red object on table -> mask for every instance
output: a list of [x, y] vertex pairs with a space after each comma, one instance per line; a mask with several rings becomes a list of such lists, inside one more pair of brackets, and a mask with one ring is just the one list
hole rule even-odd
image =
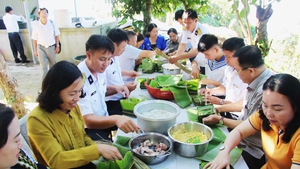
[[161, 91], [160, 89], [154, 88], [148, 85], [147, 81], [144, 83], [148, 91], [148, 92], [153, 98], [165, 100], [174, 100], [174, 96], [172, 92], [170, 91]]

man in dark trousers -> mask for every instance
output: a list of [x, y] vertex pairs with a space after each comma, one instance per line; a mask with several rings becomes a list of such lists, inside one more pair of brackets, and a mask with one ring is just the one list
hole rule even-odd
[[[10, 6], [6, 6], [5, 10], [6, 12], [7, 13], [3, 16], [3, 20], [7, 30], [11, 48], [15, 61], [15, 63], [20, 63], [24, 64], [30, 62], [27, 58], [24, 53], [23, 43], [22, 42], [19, 34], [19, 30], [18, 21], [23, 21], [24, 17], [15, 15], [13, 14], [13, 10]], [[18, 51], [20, 53], [21, 61], [18, 57]]]

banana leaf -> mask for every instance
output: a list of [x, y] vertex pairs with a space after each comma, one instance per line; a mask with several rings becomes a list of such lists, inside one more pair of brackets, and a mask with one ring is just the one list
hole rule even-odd
[[165, 80], [163, 81], [158, 81], [159, 86], [164, 87], [173, 86], [177, 85], [180, 80], [181, 82], [182, 77], [181, 73], [180, 75], [175, 75], [171, 76]]
[[176, 102], [180, 107], [184, 108], [190, 105], [192, 102], [191, 98], [188, 93], [187, 88], [183, 88], [176, 86], [169, 86], [169, 88], [173, 94]]
[[142, 69], [143, 73], [153, 73], [155, 70], [155, 64], [152, 62], [153, 61], [148, 58], [146, 58], [142, 60]]
[[[199, 169], [203, 169], [206, 164], [210, 162], [202, 161], [204, 162], [200, 162], [199, 167]], [[230, 169], [234, 169], [235, 168], [231, 165], [230, 164]], [[225, 168], [224, 167], [224, 169], [225, 169]]]

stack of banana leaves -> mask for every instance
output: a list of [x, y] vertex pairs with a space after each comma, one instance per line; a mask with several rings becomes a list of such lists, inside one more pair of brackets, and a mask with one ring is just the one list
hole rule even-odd
[[151, 81], [149, 85], [150, 86], [154, 88], [158, 88], [162, 91], [171, 91], [173, 94], [176, 102], [180, 107], [184, 108], [188, 106], [192, 103], [192, 100], [190, 96], [189, 91], [195, 92], [197, 93], [198, 86], [199, 82], [199, 79], [186, 80], [182, 80], [182, 76], [181, 74], [179, 75], [161, 75], [157, 76], [153, 79]]
[[162, 67], [163, 61], [161, 60], [152, 60], [148, 58], [146, 58], [142, 60], [142, 63], [139, 68], [141, 68], [143, 73], [152, 73], [157, 72], [162, 73], [163, 71]]
[[134, 156], [129, 147], [128, 143], [131, 137], [117, 136], [116, 142], [112, 143], [108, 141], [102, 141], [104, 140], [98, 141], [96, 142], [99, 143], [112, 145], [118, 148], [119, 152], [122, 154], [123, 158], [123, 159], [114, 161], [105, 159], [102, 157], [96, 162], [93, 163], [98, 163], [97, 165], [97, 169], [143, 169], [150, 169], [150, 167], [148, 166], [142, 161], [136, 157]]

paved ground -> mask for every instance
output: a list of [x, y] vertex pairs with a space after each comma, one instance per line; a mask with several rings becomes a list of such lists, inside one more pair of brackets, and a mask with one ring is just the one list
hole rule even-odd
[[[41, 72], [39, 65], [31, 63], [26, 64], [25, 66], [19, 65], [17, 65], [13, 62], [7, 61], [8, 65], [10, 74], [16, 79], [19, 87], [18, 88], [20, 92], [24, 95], [27, 102], [35, 102], [38, 92], [41, 87], [41, 81], [42, 77]], [[4, 98], [2, 90], [0, 90], [0, 100], [3, 100]]]

